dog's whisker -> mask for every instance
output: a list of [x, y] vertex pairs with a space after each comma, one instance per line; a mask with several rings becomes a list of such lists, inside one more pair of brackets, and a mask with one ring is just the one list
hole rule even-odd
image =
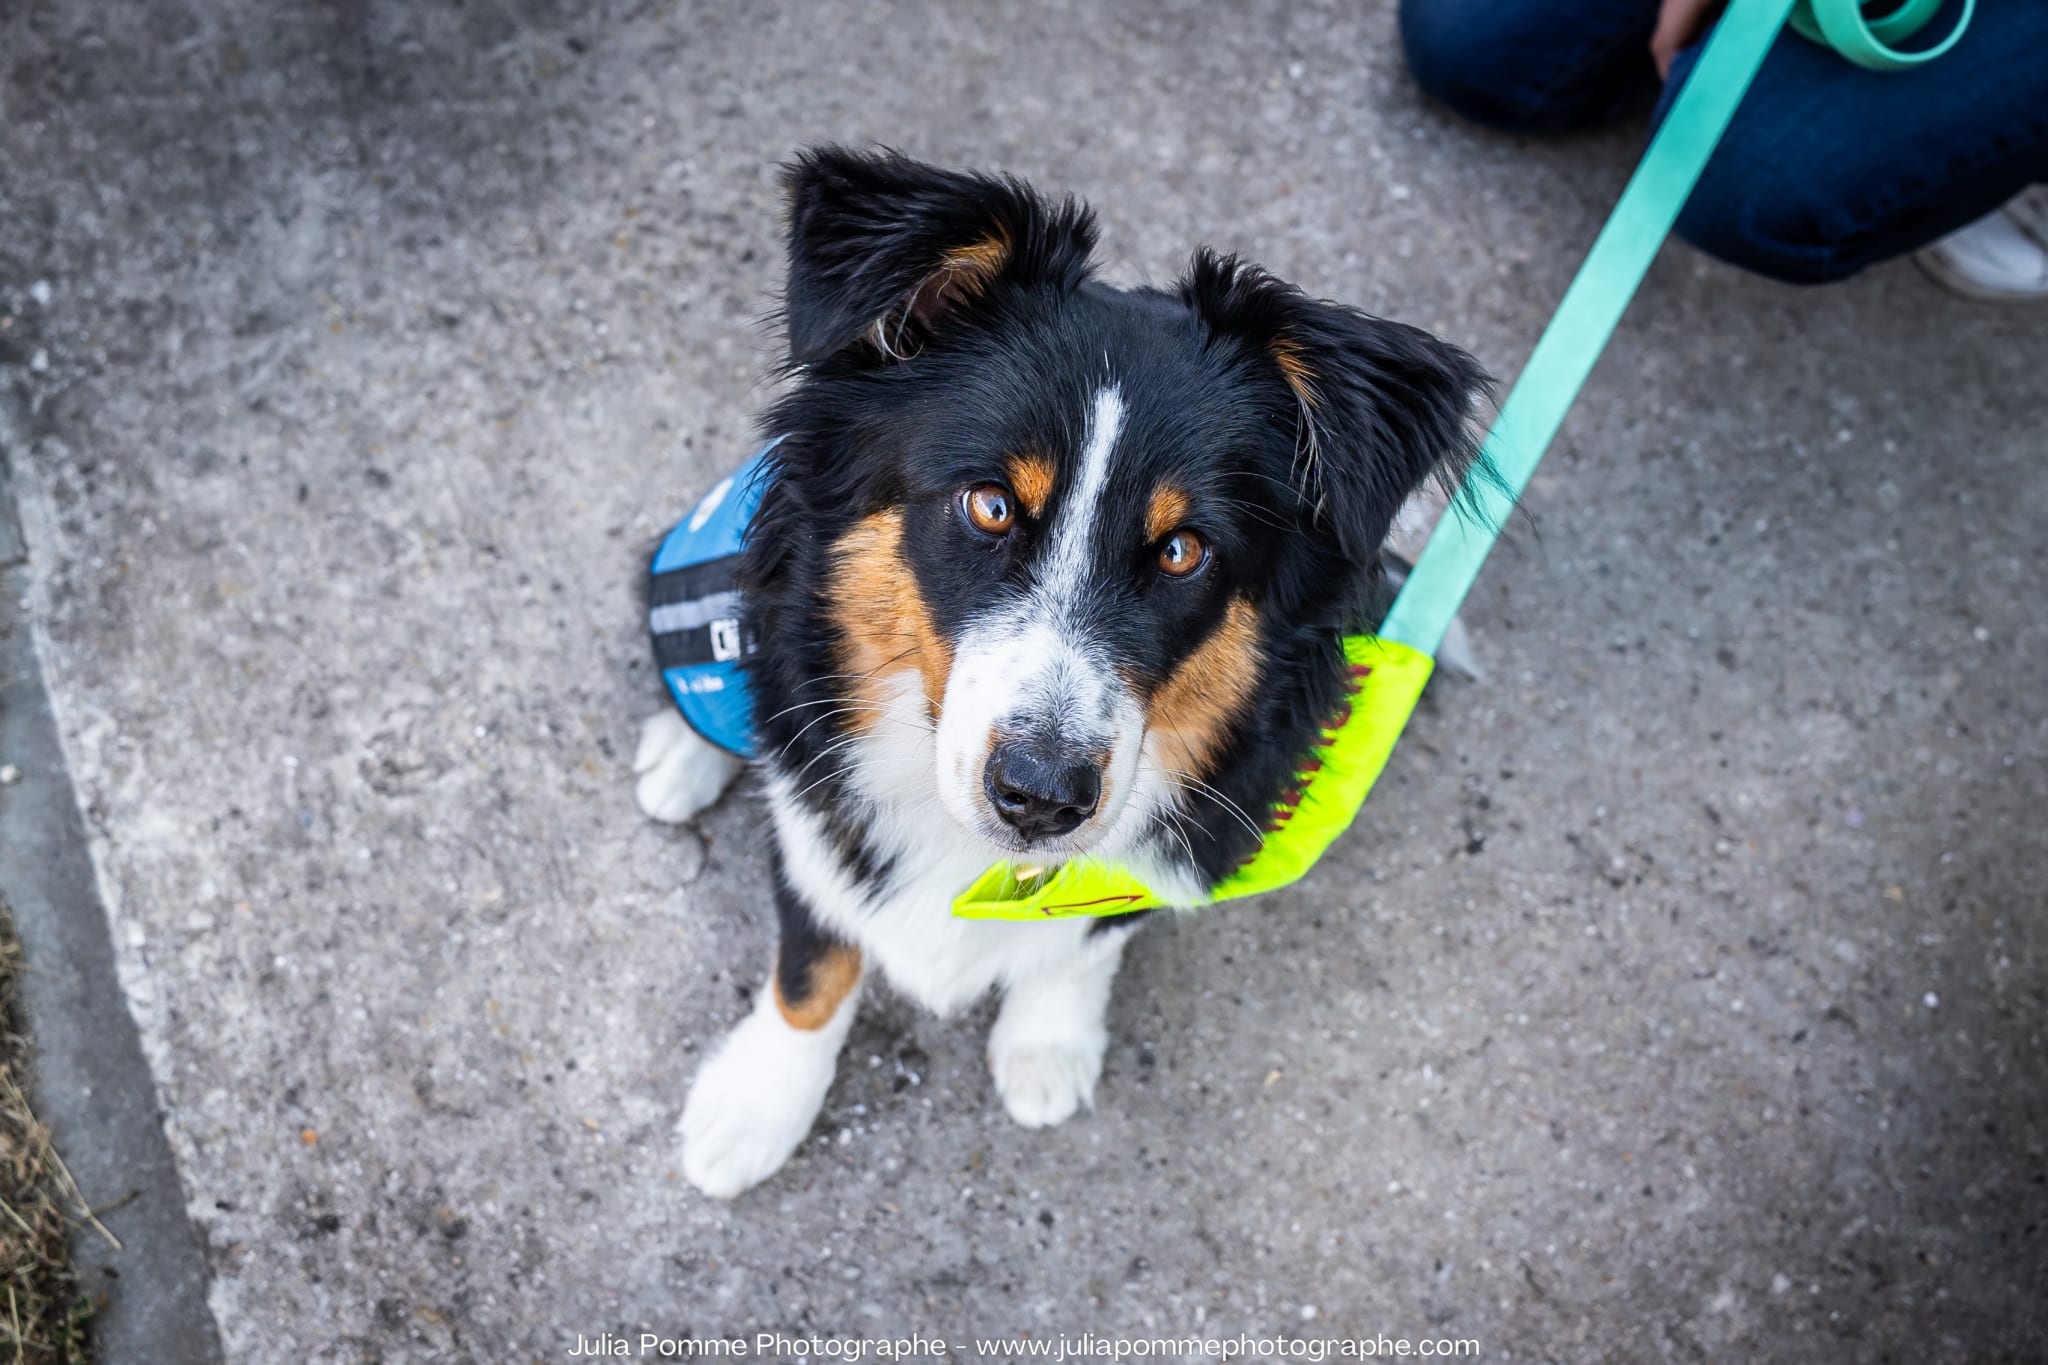
[[1188, 794], [1205, 797], [1234, 818], [1257, 838], [1264, 838], [1264, 833], [1239, 804], [1204, 781], [1180, 770], [1164, 766], [1143, 765], [1142, 770], [1150, 771], [1164, 777], [1178, 789]]
[[798, 710], [814, 706], [831, 706], [837, 703], [836, 709], [824, 712], [810, 720], [782, 746], [782, 752], [787, 753], [810, 729], [823, 722], [841, 716], [866, 712], [921, 733], [932, 733], [934, 727], [927, 722], [899, 714], [892, 705], [858, 698], [839, 697], [801, 703], [788, 707], [768, 719], [775, 719]]
[[1141, 818], [1155, 824], [1158, 829], [1179, 840], [1182, 850], [1192, 866], [1196, 860], [1191, 841], [1179, 824], [1183, 814], [1174, 810], [1170, 804], [1161, 801], [1156, 797], [1145, 794], [1146, 808], [1138, 813]]
[[[838, 741], [815, 755], [793, 774], [790, 780], [794, 781], [812, 766], [822, 759], [858, 740], [861, 736], [853, 736]], [[799, 801], [812, 790], [836, 777], [845, 778], [850, 775], [850, 767], [836, 767], [800, 790], [792, 797], [792, 801]], [[923, 760], [921, 755], [870, 755], [863, 759], [863, 766], [871, 762], [906, 761], [914, 759]]]
[[[791, 780], [797, 779], [811, 767], [827, 757], [843, 751], [869, 737], [865, 732], [855, 732], [835, 738], [806, 760], [791, 776]], [[862, 764], [888, 762], [912, 762], [928, 765], [934, 763], [934, 756], [928, 753], [898, 754], [884, 753], [864, 755], [861, 759]], [[916, 734], [930, 734], [927, 728], [884, 715], [884, 719], [896, 719]], [[790, 756], [788, 745], [781, 751], [785, 757]]]
[[801, 710], [813, 707], [841, 704], [880, 711], [886, 709], [886, 704], [860, 698], [839, 696], [795, 703], [763, 719], [761, 723], [764, 724]]
[[[819, 785], [836, 777], [845, 777], [848, 771], [842, 766], [834, 766], [818, 779], [796, 792], [792, 800], [799, 801]], [[799, 779], [813, 766], [835, 751], [831, 748], [827, 748], [811, 758], [791, 775], [789, 780], [793, 782]]]
[[1183, 789], [1197, 792], [1208, 796], [1245, 818], [1250, 818], [1240, 805], [1205, 780], [1184, 770], [1168, 766], [1158, 766], [1149, 769], [1167, 778]]
[[856, 706], [845, 706], [824, 712], [810, 720], [793, 735], [784, 745], [782, 751], [786, 754], [814, 727], [837, 716], [853, 714], [863, 709]]

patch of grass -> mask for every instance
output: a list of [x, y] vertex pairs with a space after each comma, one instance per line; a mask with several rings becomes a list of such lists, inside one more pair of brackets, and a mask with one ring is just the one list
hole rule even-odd
[[29, 1042], [19, 1031], [14, 995], [23, 960], [6, 905], [0, 902], [0, 1365], [91, 1365], [90, 1324], [95, 1304], [79, 1290], [69, 1254], [69, 1236], [76, 1220], [98, 1227], [53, 1147], [49, 1132], [34, 1114], [22, 1085], [29, 1066]]

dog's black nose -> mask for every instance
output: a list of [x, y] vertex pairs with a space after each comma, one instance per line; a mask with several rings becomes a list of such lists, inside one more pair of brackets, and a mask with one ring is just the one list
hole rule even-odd
[[1094, 812], [1100, 796], [1100, 779], [1095, 765], [1049, 759], [1020, 744], [1006, 743], [996, 746], [986, 765], [984, 783], [988, 798], [998, 815], [1028, 842], [1063, 835], [1077, 827]]

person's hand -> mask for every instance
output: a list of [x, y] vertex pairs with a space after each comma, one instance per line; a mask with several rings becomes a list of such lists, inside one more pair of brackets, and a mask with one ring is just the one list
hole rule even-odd
[[1701, 36], [1709, 24], [1725, 6], [1726, 0], [1662, 0], [1656, 25], [1648, 48], [1661, 78], [1668, 78], [1670, 66], [1677, 53]]

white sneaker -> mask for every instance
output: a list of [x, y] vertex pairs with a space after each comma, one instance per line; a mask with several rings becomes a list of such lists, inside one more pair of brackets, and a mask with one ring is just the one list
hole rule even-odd
[[2024, 192], [1999, 210], [1943, 238], [1915, 254], [1915, 260], [1932, 279], [1955, 294], [1977, 299], [2004, 301], [2030, 301], [2048, 298], [2048, 194], [2039, 187]]
[[2013, 219], [2021, 228], [2039, 244], [2048, 247], [2048, 185], [2037, 185], [2022, 192], [2005, 206], [2003, 212]]

